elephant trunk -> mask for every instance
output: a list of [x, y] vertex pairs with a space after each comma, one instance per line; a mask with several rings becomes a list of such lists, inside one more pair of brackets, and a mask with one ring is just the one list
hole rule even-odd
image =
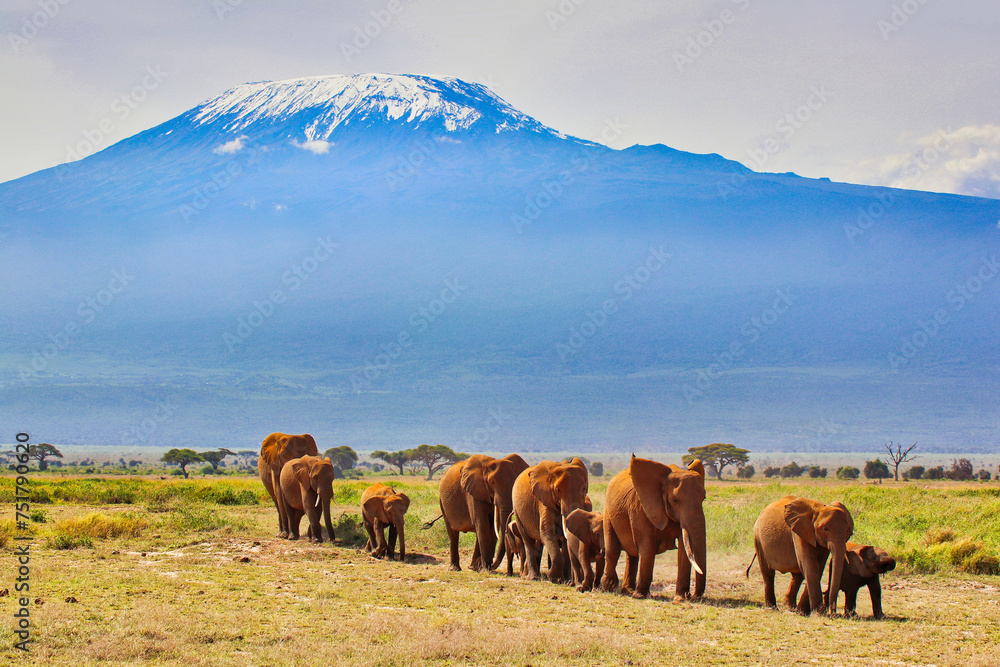
[[405, 562], [406, 553], [405, 542], [404, 520], [400, 518], [394, 522], [399, 542], [399, 562]]
[[325, 490], [322, 494], [322, 502], [324, 518], [329, 538], [332, 543], [335, 539], [335, 533], [332, 522], [330, 506], [333, 500], [332, 488], [328, 494]]
[[695, 586], [694, 597], [701, 597], [704, 593], [707, 581], [707, 546], [706, 525], [703, 512], [699, 511], [689, 519], [681, 522], [682, 528], [682, 539], [685, 551], [695, 573]]
[[846, 542], [838, 542], [832, 544], [831, 553], [832, 560], [830, 566], [830, 571], [828, 585], [829, 596], [828, 611], [830, 615], [835, 614], [837, 609], [837, 603], [844, 567], [846, 560]]
[[506, 554], [506, 547], [504, 535], [509, 518], [513, 511], [512, 502], [502, 498], [499, 502], [495, 503], [496, 512], [495, 521], [495, 532], [498, 538], [497, 543], [496, 556], [490, 568], [492, 570], [498, 569]]

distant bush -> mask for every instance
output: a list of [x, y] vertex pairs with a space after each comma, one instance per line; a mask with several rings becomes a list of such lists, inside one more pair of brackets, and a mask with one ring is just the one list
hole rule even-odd
[[804, 473], [807, 470], [793, 461], [781, 468], [780, 472], [781, 478], [794, 478], [801, 477]]
[[974, 479], [972, 462], [965, 458], [954, 459], [951, 468], [947, 473], [947, 478], [958, 481], [966, 481]]
[[750, 479], [754, 476], [756, 471], [753, 465], [747, 465], [737, 469], [736, 477], [742, 479]]
[[921, 479], [923, 476], [925, 471], [925, 467], [917, 465], [915, 466], [911, 466], [904, 474], [904, 479], [917, 480]]
[[596, 477], [600, 477], [604, 475], [604, 467], [602, 461], [595, 461], [590, 465], [589, 470], [589, 474]]
[[886, 479], [893, 476], [892, 475], [886, 463], [880, 459], [877, 458], [871, 461], [866, 461], [863, 471], [866, 478], [871, 479]]
[[984, 481], [989, 481], [991, 478], [991, 473], [985, 469], [981, 469], [977, 475], [979, 480]]
[[934, 480], [938, 480], [946, 478], [946, 473], [943, 466], [936, 466], [936, 467], [927, 469], [923, 475], [923, 479]]
[[763, 474], [766, 478], [771, 478], [779, 476], [782, 470], [776, 467], [770, 466], [764, 469]]
[[836, 473], [837, 478], [843, 480], [851, 480], [858, 479], [861, 471], [858, 468], [849, 466], [843, 466], [838, 469]]
[[829, 471], [825, 468], [822, 468], [817, 465], [810, 465], [808, 472], [810, 478], [826, 478]]

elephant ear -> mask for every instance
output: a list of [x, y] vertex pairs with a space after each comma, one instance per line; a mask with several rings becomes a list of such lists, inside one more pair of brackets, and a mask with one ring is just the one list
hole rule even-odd
[[410, 505], [410, 498], [404, 493], [396, 494], [400, 500], [402, 504], [404, 509], [403, 508], [404, 513], [407, 511]]
[[559, 505], [559, 501], [554, 492], [552, 476], [552, 467], [555, 465], [551, 462], [542, 462], [528, 469], [528, 476], [530, 488], [533, 496], [544, 505], [550, 508], [558, 509]]
[[872, 578], [876, 573], [870, 568], [870, 557], [873, 550], [871, 546], [862, 546], [847, 550], [846, 554], [849, 566], [852, 572], [862, 578]]
[[846, 520], [848, 524], [847, 529], [847, 536], [849, 537], [853, 535], [854, 525], [853, 518], [846, 506], [841, 501], [834, 501], [829, 504], [830, 507], [834, 507], [843, 510]]
[[463, 490], [477, 500], [483, 502], [493, 502], [493, 497], [492, 491], [486, 479], [487, 471], [486, 466], [484, 465], [486, 457], [480, 456], [473, 456], [468, 459], [462, 468], [461, 481], [461, 486]]
[[665, 529], [669, 521], [669, 517], [664, 499], [664, 485], [671, 472], [669, 467], [656, 461], [638, 458], [633, 454], [630, 463], [629, 472], [643, 511], [652, 524], [659, 530]]
[[812, 504], [807, 499], [799, 497], [794, 499], [786, 504], [784, 511], [784, 517], [786, 524], [790, 527], [792, 531], [798, 535], [811, 546], [817, 546], [814, 524], [814, 510]]
[[688, 470], [696, 472], [701, 476], [702, 480], [706, 479], [705, 478], [705, 469], [703, 464], [700, 459], [694, 459], [688, 466]]
[[591, 529], [589, 513], [584, 510], [576, 509], [569, 514], [565, 519], [565, 526], [568, 531], [579, 539], [584, 542], [589, 542]]
[[289, 461], [286, 465], [290, 465], [295, 476], [301, 483], [304, 480], [308, 485], [309, 477], [309, 462], [303, 457]]
[[364, 502], [363, 507], [364, 514], [370, 517], [380, 518], [385, 516], [384, 509], [384, 496], [373, 496]]
[[583, 510], [584, 509], [589, 512], [593, 512], [593, 504], [591, 499], [589, 495], [586, 495], [585, 497]]

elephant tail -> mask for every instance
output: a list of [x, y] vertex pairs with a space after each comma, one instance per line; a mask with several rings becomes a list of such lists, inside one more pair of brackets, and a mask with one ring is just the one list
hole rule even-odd
[[431, 528], [434, 524], [437, 521], [443, 517], [443, 513], [438, 515], [439, 516], [432, 520], [423, 524], [422, 526], [422, 530], [426, 530]]
[[746, 578], [749, 579], [749, 573], [757, 557], [757, 555], [756, 550], [751, 561], [746, 570]]

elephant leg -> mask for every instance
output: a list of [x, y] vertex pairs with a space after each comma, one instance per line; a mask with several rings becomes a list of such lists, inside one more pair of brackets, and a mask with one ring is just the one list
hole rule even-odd
[[397, 531], [394, 525], [390, 524], [388, 528], [389, 537], [388, 538], [388, 557], [390, 561], [395, 559], [397, 536]]
[[525, 534], [523, 540], [525, 551], [525, 567], [522, 568], [522, 578], [534, 580], [540, 579], [541, 544], [533, 538]]
[[626, 580], [626, 584], [628, 588], [628, 593], [630, 594], [635, 591], [638, 571], [638, 558], [630, 555], [626, 554], [626, 572], [627, 576]]
[[765, 559], [760, 556], [760, 550], [758, 550], [758, 561], [764, 587], [765, 606], [776, 610], [777, 606], [775, 588], [775, 571], [770, 567]]
[[299, 532], [301, 520], [303, 514], [302, 510], [294, 509], [296, 508], [286, 507], [288, 526], [288, 539], [293, 540], [298, 540], [300, 536]]
[[310, 499], [303, 494], [304, 511], [309, 523], [309, 536], [310, 542], [322, 543], [322, 530], [320, 520], [321, 514], [319, 508], [315, 506], [316, 497], [314, 493]]
[[605, 556], [602, 580], [601, 581], [601, 589], [606, 592], [616, 592], [619, 586], [619, 580], [616, 569], [622, 550], [621, 544], [615, 532], [606, 523], [605, 532]]
[[482, 571], [483, 563], [481, 544], [477, 537], [474, 547], [470, 568], [475, 571]]
[[445, 521], [445, 525], [449, 541], [450, 562], [449, 569], [452, 571], [461, 571], [459, 559], [459, 532], [453, 529], [446, 519]]
[[[852, 586], [844, 590], [845, 594], [845, 603], [844, 612], [845, 616], [856, 616], [857, 599], [859, 589]], [[872, 600], [873, 606], [873, 616], [875, 613], [875, 602], [873, 596]], [[827, 606], [829, 606], [829, 600], [827, 597], [826, 602]], [[869, 590], [871, 593], [871, 589], [869, 586]]]
[[[791, 609], [796, 607], [796, 603], [801, 585], [804, 579], [804, 575], [800, 573], [796, 573], [792, 572], [789, 587], [783, 602], [785, 606]], [[802, 599], [804, 600], [808, 599], [807, 593]], [[807, 611], [803, 613], [810, 613]]]
[[653, 570], [655, 562], [655, 544], [652, 539], [648, 539], [644, 542], [637, 545], [639, 550], [638, 565], [638, 575], [636, 588], [631, 597], [643, 599], [649, 597], [653, 574]]
[[[800, 558], [800, 569], [804, 577], [811, 610], [823, 614], [827, 608], [822, 591], [822, 577], [828, 555], [824, 553], [819, 557], [812, 557], [807, 554]], [[839, 591], [829, 591], [831, 600], [835, 598]], [[800, 611], [804, 610], [804, 605], [800, 599], [799, 606]]]
[[279, 516], [279, 530], [278, 537], [287, 539], [289, 536], [289, 523], [286, 503], [281, 489], [279, 476], [280, 472], [280, 467], [277, 471], [271, 470], [271, 477], [273, 488], [273, 495]]
[[374, 521], [374, 530], [377, 543], [377, 547], [373, 554], [377, 558], [384, 558], [388, 547], [385, 536], [385, 531], [386, 525], [377, 518]]
[[[881, 587], [879, 577], [876, 575], [868, 584], [873, 613], [873, 618], [878, 619], [884, 618], [881, 601]], [[857, 591], [855, 591], [853, 599], [849, 596], [847, 597], [845, 609], [854, 610], [856, 606]]]
[[561, 529], [561, 516], [546, 507], [542, 511], [540, 530], [542, 541], [547, 552], [551, 558], [551, 563], [549, 569], [549, 580], [553, 583], [561, 583], [565, 578], [566, 557], [565, 552], [565, 540], [560, 533]]
[[590, 555], [589, 548], [584, 548], [579, 559], [581, 580], [578, 583], [577, 590], [583, 592], [593, 590], [595, 578], [595, 573]]
[[368, 534], [368, 541], [365, 548], [365, 551], [373, 554], [377, 546], [377, 541], [372, 520], [363, 517], [363, 524], [367, 534]]
[[473, 557], [472, 569], [481, 572], [488, 572], [492, 563], [496, 549], [496, 534], [494, 525], [495, 511], [492, 504], [476, 500], [473, 504], [472, 518], [475, 530], [478, 550], [478, 558]]

